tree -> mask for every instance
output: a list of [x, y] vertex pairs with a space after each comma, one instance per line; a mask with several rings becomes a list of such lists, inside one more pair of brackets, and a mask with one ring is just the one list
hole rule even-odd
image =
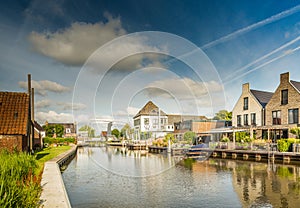
[[212, 119], [217, 120], [224, 120], [228, 121], [232, 120], [232, 112], [228, 112], [227, 110], [221, 110], [217, 113], [216, 113], [215, 117]]
[[82, 126], [79, 130], [80, 131], [88, 131], [88, 137], [95, 137], [95, 129], [87, 125]]
[[57, 137], [62, 137], [64, 134], [64, 126], [60, 124], [55, 124], [57, 125], [44, 125], [43, 127], [46, 133], [46, 136], [49, 137], [53, 137], [55, 133]]
[[55, 127], [55, 132], [57, 137], [62, 137], [64, 134], [64, 126], [60, 124], [56, 124]]
[[120, 135], [121, 136], [126, 138], [124, 139], [129, 139], [127, 137], [133, 133], [134, 131], [134, 129], [130, 127], [131, 126], [127, 123], [126, 123], [121, 130]]
[[189, 142], [187, 143], [192, 144], [193, 140], [196, 136], [195, 132], [189, 131], [187, 131], [184, 135], [184, 141]]
[[171, 144], [175, 143], [175, 138], [174, 134], [168, 133], [169, 134], [165, 135], [165, 139], [164, 139], [167, 143], [169, 139], [171, 142]]
[[290, 129], [290, 133], [291, 133], [297, 136], [295, 137], [298, 139], [300, 139], [300, 128], [299, 127], [295, 127]]
[[113, 129], [111, 132], [111, 134], [115, 136], [117, 138], [119, 138], [120, 134], [120, 131], [117, 129]]

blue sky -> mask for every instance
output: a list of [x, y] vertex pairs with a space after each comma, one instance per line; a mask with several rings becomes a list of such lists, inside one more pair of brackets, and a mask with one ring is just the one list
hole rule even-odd
[[41, 124], [47, 120], [51, 122], [68, 122], [74, 120], [81, 124], [95, 120], [114, 120], [116, 125], [122, 125], [126, 122], [131, 122], [131, 117], [150, 99], [167, 113], [198, 114], [211, 117], [220, 109], [231, 111], [241, 92], [242, 83], [249, 82], [252, 89], [274, 91], [278, 85], [280, 73], [289, 71], [292, 80], [300, 81], [299, 53], [300, 39], [300, 1], [236, 1], [232, 0], [224, 1], [134, 1], [42, 1], [22, 1], [0, 2], [0, 91], [25, 91], [27, 74], [31, 73], [36, 95], [36, 118]]

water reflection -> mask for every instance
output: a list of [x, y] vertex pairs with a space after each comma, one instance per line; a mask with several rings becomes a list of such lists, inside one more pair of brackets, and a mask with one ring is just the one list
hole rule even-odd
[[[178, 162], [173, 158], [166, 155], [150, 154], [144, 151], [131, 151], [120, 148], [102, 147], [104, 148], [84, 148], [78, 149], [77, 155], [63, 174], [63, 177], [72, 207], [139, 207], [143, 206], [150, 207], [299, 207], [300, 185], [299, 181], [300, 171], [299, 166], [262, 163], [217, 159], [212, 159], [202, 162], [198, 162], [194, 160], [182, 160]], [[154, 174], [161, 170], [161, 174]]]

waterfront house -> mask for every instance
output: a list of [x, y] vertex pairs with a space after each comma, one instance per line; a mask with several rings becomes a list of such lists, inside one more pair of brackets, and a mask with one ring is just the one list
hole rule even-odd
[[266, 118], [266, 114], [265, 109], [267, 104], [273, 96], [272, 92], [263, 91], [250, 89], [250, 83], [245, 83], [242, 87], [242, 92], [232, 111], [232, 124], [233, 128], [239, 131], [244, 130], [250, 132], [250, 137], [253, 137], [253, 131], [256, 130], [256, 138], [261, 138], [263, 134], [263, 131], [257, 131], [261, 127], [265, 125]]
[[151, 101], [150, 101], [133, 117], [134, 121], [134, 131], [135, 139], [146, 139], [151, 138], [149, 137], [156, 138], [163, 137], [166, 133], [167, 132], [173, 132], [174, 130], [174, 126], [168, 124], [168, 117], [166, 113], [161, 110]]
[[29, 147], [31, 123], [29, 113], [29, 107], [30, 99], [29, 94], [25, 93], [15, 92], [0, 92], [0, 149], [6, 148], [11, 151], [14, 150], [23, 151], [27, 151]]
[[294, 127], [299, 127], [299, 119], [300, 97], [300, 82], [290, 80], [289, 71], [280, 75], [280, 83], [276, 90], [274, 94], [266, 106], [266, 128], [268, 132], [268, 138], [276, 142], [276, 139], [283, 138], [295, 137], [295, 135], [290, 134], [289, 130]]

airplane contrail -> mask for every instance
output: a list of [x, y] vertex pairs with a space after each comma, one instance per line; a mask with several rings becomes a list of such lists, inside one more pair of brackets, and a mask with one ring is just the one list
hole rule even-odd
[[291, 15], [300, 11], [300, 5], [298, 5], [294, 7], [272, 16], [268, 18], [256, 23], [241, 29], [222, 37], [209, 43], [202, 46], [201, 49], [206, 49], [216, 45], [223, 42], [227, 41], [227, 40], [235, 37], [250, 31], [270, 23], [274, 22]]
[[291, 49], [293, 50], [286, 52], [288, 53], [283, 53], [283, 54], [268, 61], [263, 63], [263, 64], [260, 65], [238, 76], [234, 76], [231, 80], [228, 81], [223, 83], [225, 85], [244, 76], [263, 67], [264, 66], [269, 64], [275, 61], [284, 57], [292, 54], [296, 51], [300, 49], [300, 46], [296, 47], [298, 48]]
[[[234, 77], [236, 77], [236, 73], [240, 72], [246, 69], [262, 60], [267, 58], [272, 55], [289, 46], [300, 40], [300, 36], [298, 36], [298, 37], [281, 46], [259, 58], [244, 66], [240, 68], [235, 71]], [[225, 82], [229, 79], [232, 79], [232, 75], [229, 75], [231, 76], [225, 78], [224, 80]]]

